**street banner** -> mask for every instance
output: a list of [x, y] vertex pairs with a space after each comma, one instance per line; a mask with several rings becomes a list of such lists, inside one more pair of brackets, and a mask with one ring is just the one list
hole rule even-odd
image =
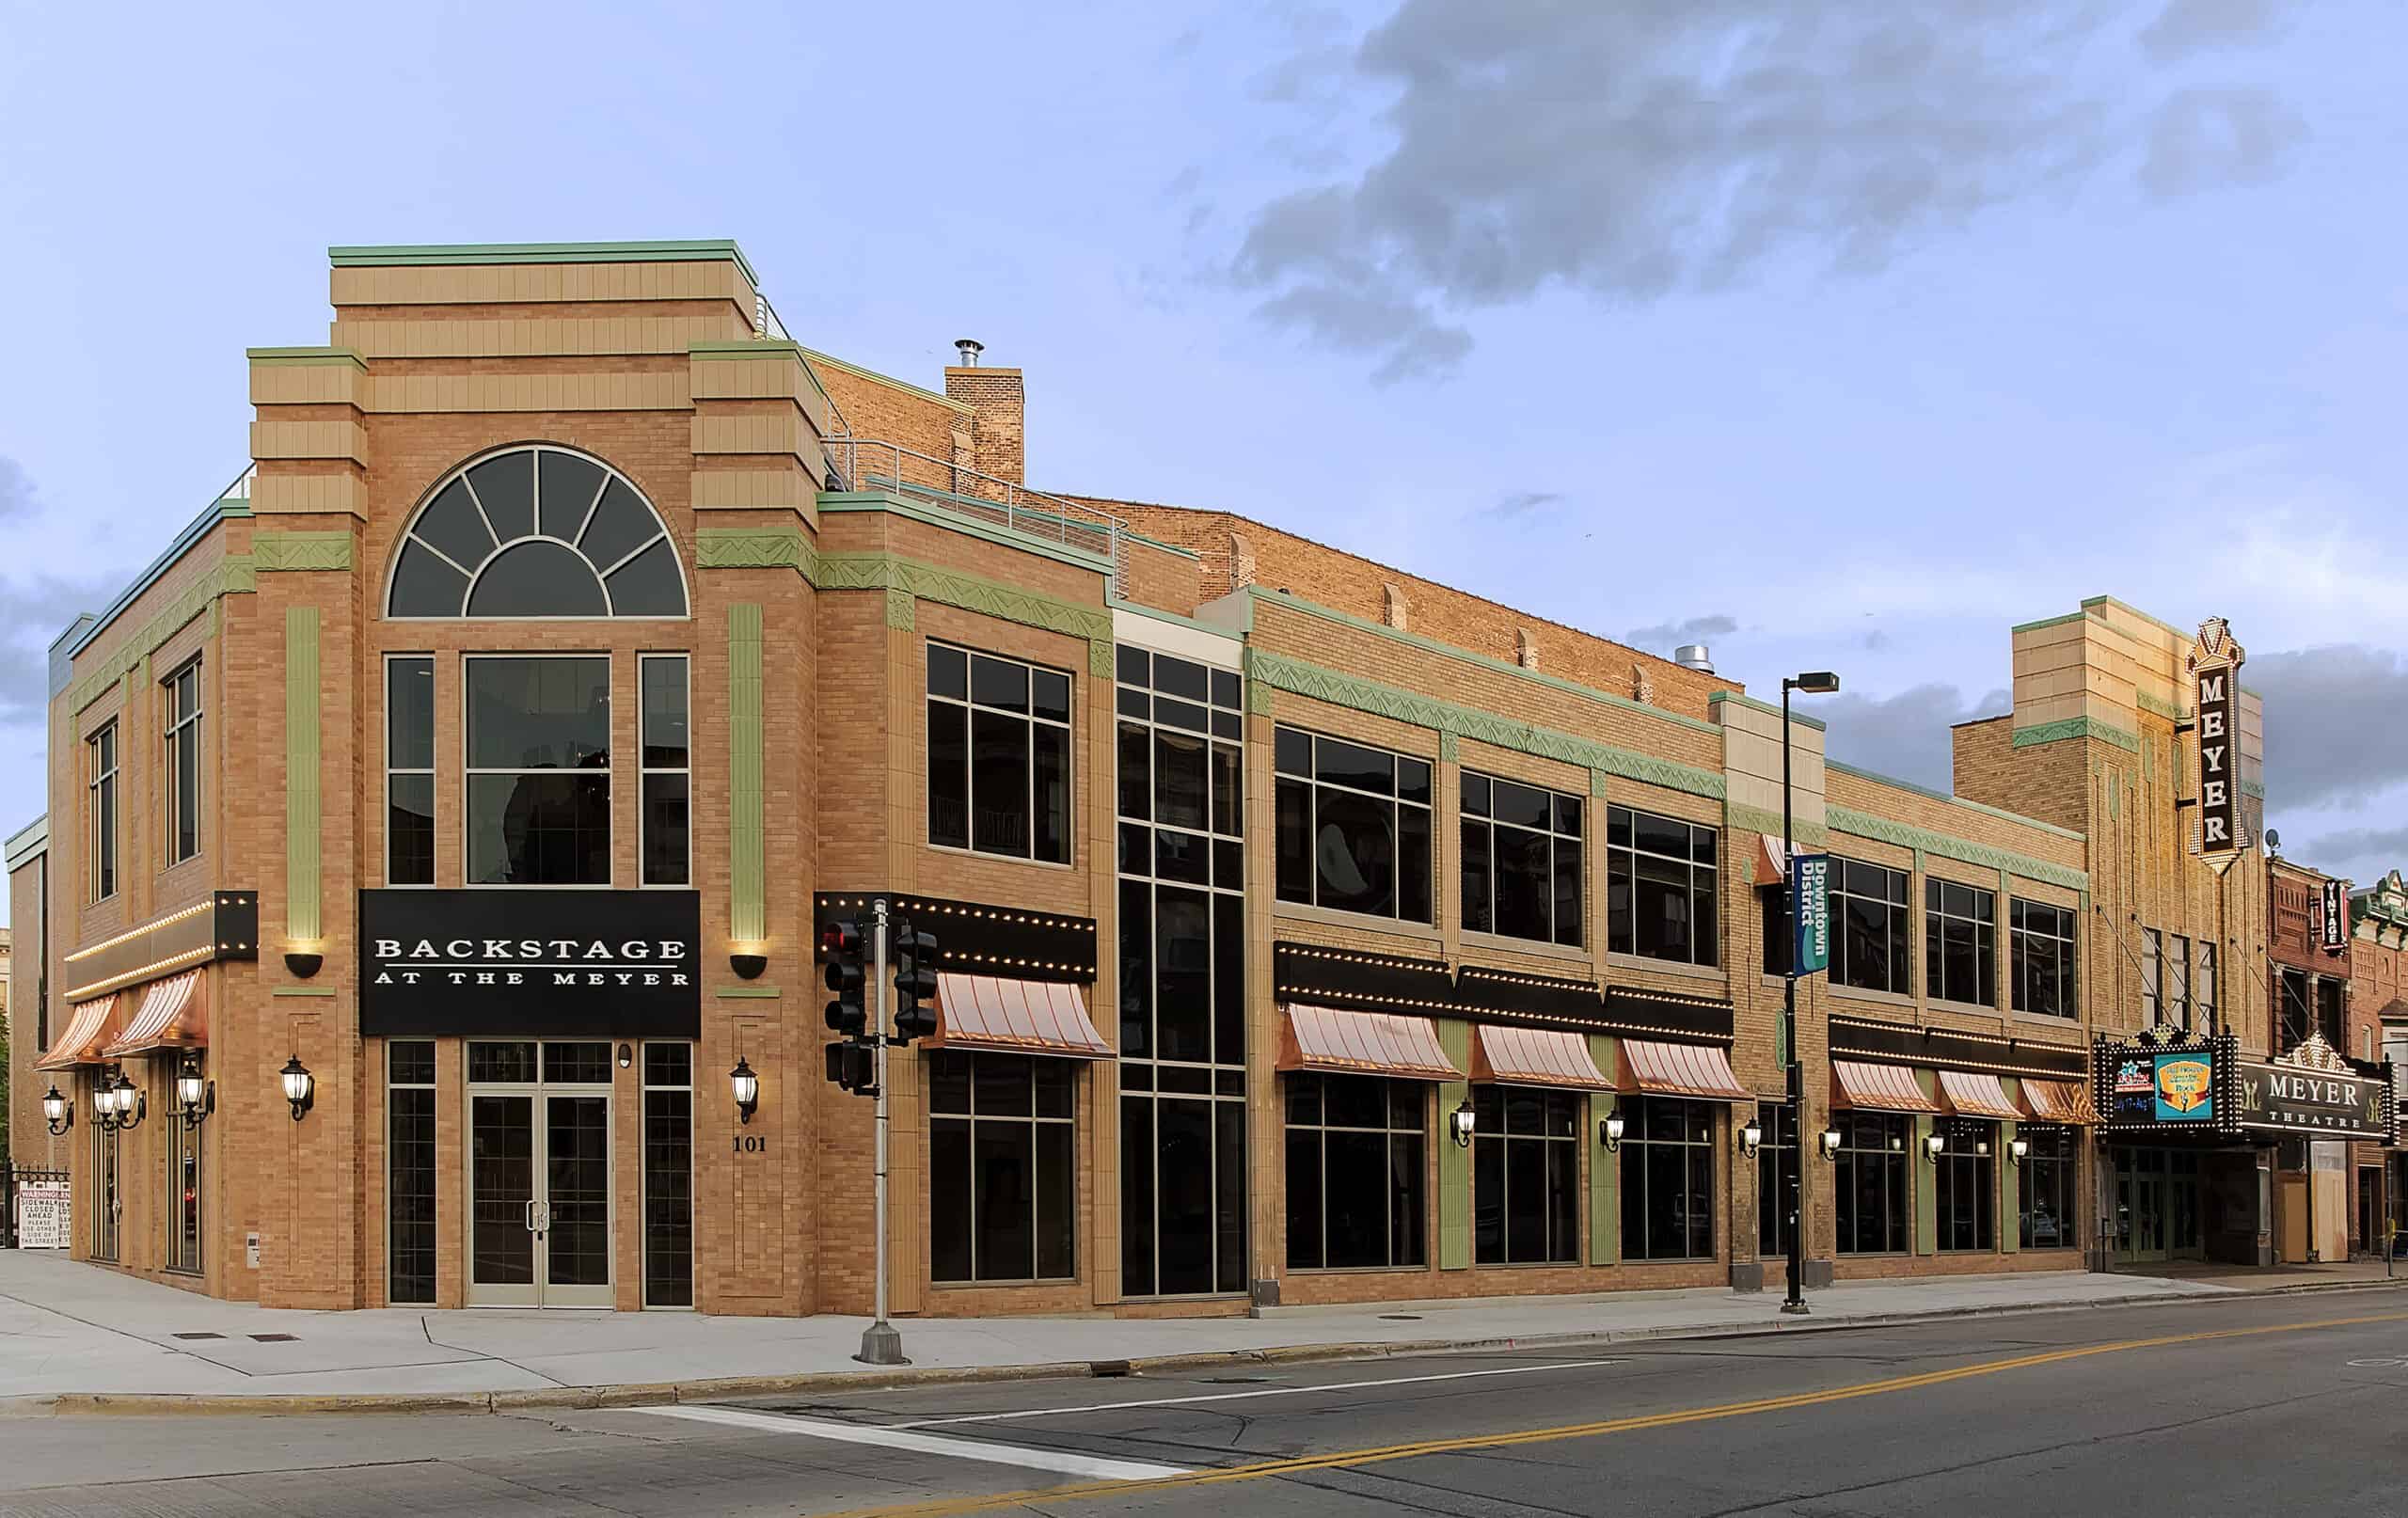
[[1827, 970], [1830, 962], [1830, 932], [1829, 889], [1830, 855], [1824, 854], [1793, 856], [1791, 863], [1795, 932], [1794, 961], [1798, 974], [1810, 974]]

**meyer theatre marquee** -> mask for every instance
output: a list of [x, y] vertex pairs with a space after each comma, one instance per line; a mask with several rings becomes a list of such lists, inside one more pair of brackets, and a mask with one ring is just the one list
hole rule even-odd
[[2389, 1063], [2362, 1069], [2314, 1036], [2281, 1060], [2244, 1059], [2232, 1036], [2154, 1040], [2146, 1036], [2127, 1044], [2100, 1039], [2094, 1051], [2094, 1096], [2106, 1131], [2170, 1138], [2187, 1134], [2225, 1142], [2296, 1137], [2351, 1139], [2387, 1145], [2396, 1141], [2396, 1099]]

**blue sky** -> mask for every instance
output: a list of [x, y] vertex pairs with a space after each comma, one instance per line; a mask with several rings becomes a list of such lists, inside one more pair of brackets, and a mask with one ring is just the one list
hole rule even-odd
[[1699, 629], [1724, 671], [1763, 690], [1798, 667], [1839, 668], [1848, 693], [1824, 705], [1836, 754], [1944, 786], [1948, 720], [2002, 709], [2009, 626], [2109, 593], [2180, 625], [2226, 615], [2269, 701], [2271, 814], [2292, 856], [2365, 880], [2408, 855], [2408, 572], [2396, 369], [2408, 324], [2398, 174], [2408, 126], [2395, 77], [2408, 14], [2371, 0], [1944, 0], [1224, 7], [229, 7], [150, 16], [0, 0], [0, 277], [12, 296], [0, 392], [0, 814], [10, 828], [40, 811], [40, 651], [75, 608], [98, 606], [244, 463], [246, 345], [324, 341], [328, 244], [737, 237], [798, 337], [873, 368], [932, 384], [958, 335], [1028, 373], [1031, 481], [1064, 490], [1230, 508], [1583, 627], [1662, 648]]

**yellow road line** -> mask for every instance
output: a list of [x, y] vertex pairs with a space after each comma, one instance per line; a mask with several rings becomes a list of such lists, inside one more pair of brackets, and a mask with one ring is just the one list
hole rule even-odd
[[1092, 1482], [847, 1511], [825, 1518], [944, 1518], [1041, 1502], [1046, 1504], [1263, 1478], [1455, 1452], [1591, 1437], [1789, 1410], [1924, 1388], [1951, 1382], [2109, 1353], [2216, 1340], [2407, 1320], [2406, 1311], [2106, 1342], [1798, 1394], [1535, 1430], [1461, 1436], [1302, 1456], [1146, 1480]]

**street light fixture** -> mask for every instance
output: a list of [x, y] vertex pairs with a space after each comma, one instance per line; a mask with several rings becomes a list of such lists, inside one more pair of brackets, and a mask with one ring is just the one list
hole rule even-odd
[[738, 1110], [740, 1123], [749, 1124], [757, 1108], [759, 1083], [757, 1075], [751, 1067], [747, 1059], [740, 1055], [738, 1063], [730, 1072], [732, 1095]]
[[[1828, 671], [1811, 671], [1783, 678], [1782, 686], [1782, 861], [1790, 944], [1784, 986], [1784, 1026], [1788, 1035], [1786, 1099], [1795, 1121], [1801, 1129], [1806, 1115], [1802, 1047], [1797, 1032], [1796, 994], [1798, 974], [1797, 928], [1798, 908], [1795, 854], [1791, 704], [1792, 690], [1817, 695], [1835, 694], [1841, 687], [1837, 673]], [[1804, 1182], [1806, 1166], [1794, 1166], [1795, 1199], [1788, 1261], [1788, 1291], [1780, 1310], [1790, 1315], [1806, 1315], [1810, 1310], [1803, 1297], [1804, 1233], [1808, 1211]]]
[[1600, 1136], [1602, 1144], [1608, 1153], [1617, 1153], [1625, 1132], [1625, 1119], [1618, 1110], [1604, 1118], [1600, 1125]]
[[2012, 1164], [2020, 1165], [2029, 1154], [2031, 1146], [2029, 1140], [2019, 1136], [2010, 1142], [2007, 1146], [2008, 1157]]
[[51, 1135], [59, 1136], [68, 1131], [73, 1124], [73, 1109], [71, 1099], [62, 1095], [54, 1083], [49, 1087], [41, 1100], [42, 1111]]
[[1946, 1144], [1945, 1135], [1936, 1131], [1925, 1136], [1923, 1142], [1926, 1162], [1936, 1164], [1938, 1159], [1944, 1150]]
[[147, 1115], [147, 1095], [136, 1088], [119, 1067], [113, 1075], [105, 1073], [98, 1080], [93, 1100], [96, 1119], [106, 1131], [126, 1131], [137, 1127]]
[[177, 1103], [187, 1128], [197, 1128], [203, 1119], [214, 1111], [214, 1083], [204, 1079], [197, 1055], [187, 1052], [182, 1062], [176, 1083]]
[[1841, 1132], [1835, 1129], [1826, 1129], [1819, 1136], [1819, 1147], [1822, 1158], [1828, 1162], [1834, 1161], [1844, 1140]]
[[1739, 1149], [1743, 1158], [1753, 1159], [1760, 1153], [1763, 1140], [1763, 1129], [1757, 1117], [1751, 1115], [1739, 1132]]
[[1450, 1130], [1454, 1142], [1459, 1147], [1469, 1147], [1475, 1133], [1477, 1115], [1472, 1102], [1467, 1095], [1460, 1105], [1450, 1114]]

